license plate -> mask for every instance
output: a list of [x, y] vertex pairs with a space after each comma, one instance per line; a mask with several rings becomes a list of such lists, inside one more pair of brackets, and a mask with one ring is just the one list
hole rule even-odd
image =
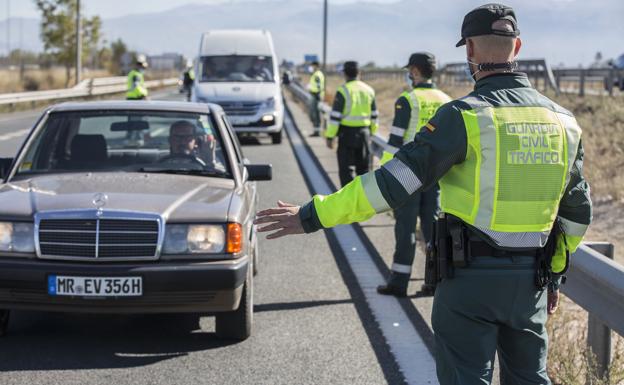
[[236, 117], [230, 117], [230, 121], [232, 125], [246, 125], [250, 123], [250, 120], [248, 119]]
[[142, 277], [88, 277], [68, 276], [50, 275], [48, 278], [48, 294], [55, 296], [70, 296], [93, 297], [99, 297], [142, 296]]

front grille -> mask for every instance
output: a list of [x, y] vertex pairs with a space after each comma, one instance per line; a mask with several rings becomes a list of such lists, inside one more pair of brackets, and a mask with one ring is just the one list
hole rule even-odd
[[77, 219], [56, 218], [60, 215], [56, 213], [47, 219], [44, 212], [38, 222], [38, 238], [39, 254], [42, 258], [102, 260], [118, 260], [153, 259], [157, 257], [160, 238], [160, 221], [157, 216], [151, 215], [147, 218], [141, 218], [140, 214], [135, 214], [130, 218], [109, 218], [120, 213], [107, 212], [98, 219], [96, 211], [90, 210], [85, 212], [84, 216], [91, 216], [95, 218]]
[[260, 107], [261, 103], [255, 102], [217, 102], [223, 109], [227, 115], [236, 116], [251, 116], [256, 115]]

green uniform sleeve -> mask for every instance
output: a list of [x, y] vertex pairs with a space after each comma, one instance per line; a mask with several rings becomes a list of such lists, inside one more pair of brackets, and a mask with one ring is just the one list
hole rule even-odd
[[338, 91], [335, 96], [329, 121], [327, 129], [325, 134], [327, 138], [331, 138], [335, 137], [338, 133], [339, 126], [343, 116], [343, 112], [345, 104], [345, 98], [343, 94]]
[[375, 134], [377, 132], [379, 125], [379, 113], [376, 104], [376, 100], [377, 99], [373, 98], [371, 104], [371, 124], [370, 128], [371, 134]]
[[407, 99], [402, 95], [395, 103], [395, 108], [393, 121], [388, 142], [389, 145], [394, 147], [398, 150], [404, 143], [404, 136], [405, 132], [408, 128], [411, 117], [411, 108]]
[[300, 217], [305, 231], [309, 232], [342, 224], [364, 221], [377, 213], [396, 208], [402, 205], [414, 194], [422, 189], [434, 185], [452, 166], [465, 160], [467, 141], [465, 129], [460, 111], [452, 105], [444, 105], [416, 137], [414, 141], [402, 147], [396, 154], [394, 159], [385, 164], [378, 170], [359, 176], [336, 193], [325, 196], [317, 195], [302, 208]]
[[[558, 219], [564, 233], [558, 237], [555, 254], [557, 256], [564, 256], [568, 253], [573, 253], [579, 246], [592, 220], [592, 204], [590, 196], [590, 188], [587, 182], [584, 178], [582, 173], [584, 153], [582, 142], [580, 142], [574, 163], [571, 168], [570, 177], [568, 184], [560, 202], [558, 213]], [[560, 266], [553, 263], [552, 268], [554, 272], [562, 271], [565, 267], [564, 265]], [[553, 258], [553, 261], [557, 261], [561, 264], [565, 263], [566, 258]]]

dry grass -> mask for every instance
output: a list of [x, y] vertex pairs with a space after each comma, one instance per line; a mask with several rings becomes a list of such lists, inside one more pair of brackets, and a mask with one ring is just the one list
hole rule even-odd
[[[594, 203], [594, 221], [587, 235], [588, 240], [607, 240], [615, 244], [616, 256], [624, 247], [624, 219], [619, 214], [624, 207], [624, 173], [620, 171], [624, 164], [624, 97], [592, 96], [579, 97], [575, 95], [547, 95], [559, 104], [573, 112], [583, 130], [583, 143], [585, 151], [584, 173], [592, 188], [592, 199]], [[557, 314], [550, 318], [547, 326], [550, 334], [549, 361], [549, 374], [556, 385], [584, 385], [588, 376], [592, 378], [592, 385], [624, 385], [624, 339], [620, 336], [615, 335], [613, 346], [613, 359], [610, 371], [610, 379], [597, 377], [592, 356], [586, 346], [587, 324], [587, 312], [565, 297]], [[380, 134], [387, 134], [393, 115], [393, 104], [400, 93], [405, 89], [405, 84], [396, 80], [378, 79], [368, 82], [376, 91], [381, 123]], [[454, 98], [462, 97], [471, 91], [470, 86], [449, 88], [441, 84], [441, 89]], [[329, 77], [327, 81], [327, 100], [330, 104], [336, 88], [343, 82], [340, 77]], [[624, 252], [620, 252], [619, 263], [624, 262]]]
[[[37, 70], [25, 70], [22, 78], [20, 80], [20, 71], [17, 67], [16, 69], [4, 69], [0, 70], [0, 93], [7, 93], [29, 91], [59, 89], [65, 88], [66, 79], [65, 68], [35, 69]], [[100, 77], [111, 76], [106, 70], [93, 70], [85, 69], [83, 73], [83, 78]], [[70, 86], [73, 85], [73, 72], [70, 81]]]

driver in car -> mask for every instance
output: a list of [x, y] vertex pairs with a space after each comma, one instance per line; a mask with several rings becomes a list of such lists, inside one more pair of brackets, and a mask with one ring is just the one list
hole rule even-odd
[[198, 133], [197, 127], [191, 122], [184, 120], [174, 122], [170, 127], [169, 134], [170, 154], [164, 160], [177, 159], [184, 159], [195, 162], [205, 167], [208, 160], [212, 163], [213, 157], [209, 156], [212, 151], [214, 140], [212, 135], [205, 133]]

